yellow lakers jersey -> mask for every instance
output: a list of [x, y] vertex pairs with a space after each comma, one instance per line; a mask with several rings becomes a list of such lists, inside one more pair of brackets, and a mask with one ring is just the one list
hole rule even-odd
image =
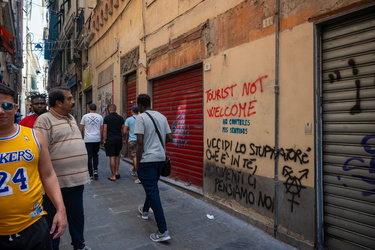
[[5, 138], [0, 138], [0, 216], [0, 235], [9, 235], [18, 233], [36, 222], [44, 213], [42, 206], [42, 185], [39, 174], [38, 168], [38, 164], [40, 148], [39, 144], [35, 135], [35, 131], [29, 128], [17, 125], [17, 132], [12, 136]]

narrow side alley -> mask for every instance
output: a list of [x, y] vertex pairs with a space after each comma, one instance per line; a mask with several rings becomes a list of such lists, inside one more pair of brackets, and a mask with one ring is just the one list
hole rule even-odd
[[[226, 249], [295, 249], [290, 246], [275, 239], [264, 232], [248, 224], [189, 194], [183, 192], [170, 185], [163, 182], [159, 182], [161, 197], [169, 229], [172, 239], [164, 243], [155, 243], [150, 240], [149, 235], [157, 230], [154, 218], [151, 211], [149, 220], [142, 220], [137, 210], [137, 205], [143, 204], [145, 194], [141, 185], [133, 183], [135, 178], [130, 175], [131, 165], [121, 160], [120, 169], [121, 178], [114, 182], [107, 179], [110, 175], [109, 160], [105, 155], [104, 151], [100, 150], [99, 155], [99, 179], [85, 186], [84, 196], [85, 216], [85, 234], [86, 244], [94, 250], [149, 249]], [[65, 234], [61, 239], [60, 250], [71, 250], [70, 237], [67, 227]], [[209, 219], [207, 215], [212, 215], [214, 219]]]

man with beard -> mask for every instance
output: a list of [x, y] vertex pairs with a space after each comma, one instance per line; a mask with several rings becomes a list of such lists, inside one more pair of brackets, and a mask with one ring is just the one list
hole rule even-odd
[[20, 121], [20, 125], [28, 127], [33, 128], [36, 120], [39, 116], [47, 111], [46, 94], [34, 93], [29, 97], [31, 100], [31, 105], [30, 103], [31, 109], [35, 112], [32, 114], [27, 116]]
[[[89, 183], [89, 178], [87, 166], [87, 152], [80, 131], [74, 118], [70, 113], [74, 108], [75, 102], [69, 89], [64, 87], [55, 87], [49, 93], [49, 99], [50, 111], [38, 117], [34, 125], [35, 129], [43, 133], [47, 141], [53, 166], [57, 175], [65, 205], [71, 238], [74, 249], [84, 249], [89, 250], [90, 248], [84, 244], [84, 217], [83, 198], [84, 184]], [[47, 218], [50, 224], [55, 213], [55, 210], [47, 196], [44, 197], [43, 205], [48, 213]], [[53, 240], [53, 249], [59, 249], [59, 245], [60, 239], [58, 238]]]

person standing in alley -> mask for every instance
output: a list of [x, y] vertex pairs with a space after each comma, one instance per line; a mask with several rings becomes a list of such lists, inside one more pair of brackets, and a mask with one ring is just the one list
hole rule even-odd
[[116, 111], [117, 108], [115, 104], [110, 104], [107, 109], [109, 113], [104, 119], [103, 124], [103, 137], [102, 144], [105, 147], [106, 155], [110, 157], [110, 161], [111, 177], [107, 178], [111, 181], [115, 181], [121, 177], [119, 173], [120, 156], [120, 152], [123, 144], [122, 133], [124, 125], [124, 121], [123, 117], [117, 114]]
[[[166, 157], [165, 144], [172, 141], [172, 134], [166, 117], [160, 113], [151, 109], [151, 99], [149, 95], [145, 94], [140, 94], [137, 98], [138, 109], [141, 113], [137, 118], [134, 132], [137, 136], [136, 161], [138, 177], [142, 184], [146, 194], [144, 205], [139, 205], [138, 210], [142, 217], [142, 219], [148, 219], [148, 213], [150, 208], [152, 209], [157, 223], [158, 231], [150, 235], [151, 240], [156, 242], [165, 241], [171, 239], [167, 226], [161, 201], [158, 186], [158, 182]], [[155, 128], [154, 121], [161, 136], [160, 140]]]
[[[14, 124], [14, 115], [19, 107], [15, 102], [15, 91], [9, 88], [4, 85], [0, 84], [0, 154], [1, 158], [0, 163], [0, 205], [1, 209], [0, 218], [0, 249], [52, 249], [51, 238], [61, 237], [67, 225], [65, 207], [56, 175], [53, 169], [48, 149], [48, 145], [44, 137], [41, 133], [30, 128]], [[53, 218], [51, 226], [49, 228], [45, 217], [45, 211], [42, 205], [43, 195], [43, 189], [51, 199], [53, 205], [57, 212]]]
[[[66, 209], [69, 228], [72, 244], [75, 250], [81, 249], [90, 250], [90, 248], [84, 244], [84, 215], [83, 198], [84, 184], [89, 183], [89, 178], [87, 166], [87, 153], [83, 139], [74, 117], [69, 113], [74, 110], [75, 103], [74, 99], [69, 89], [64, 87], [54, 87], [49, 93], [49, 99], [50, 111], [39, 116], [34, 125], [34, 128], [42, 132], [46, 138], [51, 156], [52, 163], [58, 178]], [[56, 212], [49, 198], [45, 195], [43, 205], [48, 213], [47, 219], [51, 224], [53, 216]], [[60, 238], [53, 239], [53, 249], [59, 249]]]
[[[124, 144], [127, 143], [129, 151], [133, 161], [133, 167], [131, 171], [131, 175], [135, 178], [137, 174], [136, 163], [136, 143], [137, 137], [134, 133], [135, 125], [136, 118], [138, 114], [138, 107], [136, 106], [132, 106], [131, 109], [132, 116], [131, 116], [126, 119], [123, 133], [124, 135]], [[139, 184], [141, 183], [138, 177], [135, 181], [135, 183]]]
[[84, 131], [84, 139], [86, 148], [88, 155], [88, 169], [91, 180], [98, 180], [98, 161], [99, 157], [98, 154], [102, 137], [103, 121], [103, 117], [96, 113], [97, 107], [93, 102], [89, 106], [89, 112], [83, 116], [79, 126], [81, 133]]
[[45, 94], [35, 93], [36, 94], [32, 94], [29, 98], [31, 99], [31, 105], [30, 103], [31, 109], [35, 112], [30, 115], [27, 116], [21, 120], [19, 124], [28, 127], [33, 128], [36, 120], [39, 116], [47, 111], [46, 95]]

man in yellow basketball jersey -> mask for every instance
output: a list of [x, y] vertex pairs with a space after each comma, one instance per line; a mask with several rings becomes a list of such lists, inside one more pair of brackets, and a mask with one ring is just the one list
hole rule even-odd
[[[52, 166], [46, 140], [42, 134], [32, 129], [14, 124], [14, 119], [18, 106], [15, 102], [15, 91], [9, 88], [4, 85], [0, 84], [0, 206], [1, 210], [0, 215], [0, 249], [52, 249], [52, 244], [50, 234], [55, 238], [60, 237], [64, 232], [67, 222], [65, 208], [57, 178]], [[53, 203], [57, 211], [51, 228], [49, 228], [44, 217], [46, 213], [43, 209], [42, 204], [42, 186]]]

